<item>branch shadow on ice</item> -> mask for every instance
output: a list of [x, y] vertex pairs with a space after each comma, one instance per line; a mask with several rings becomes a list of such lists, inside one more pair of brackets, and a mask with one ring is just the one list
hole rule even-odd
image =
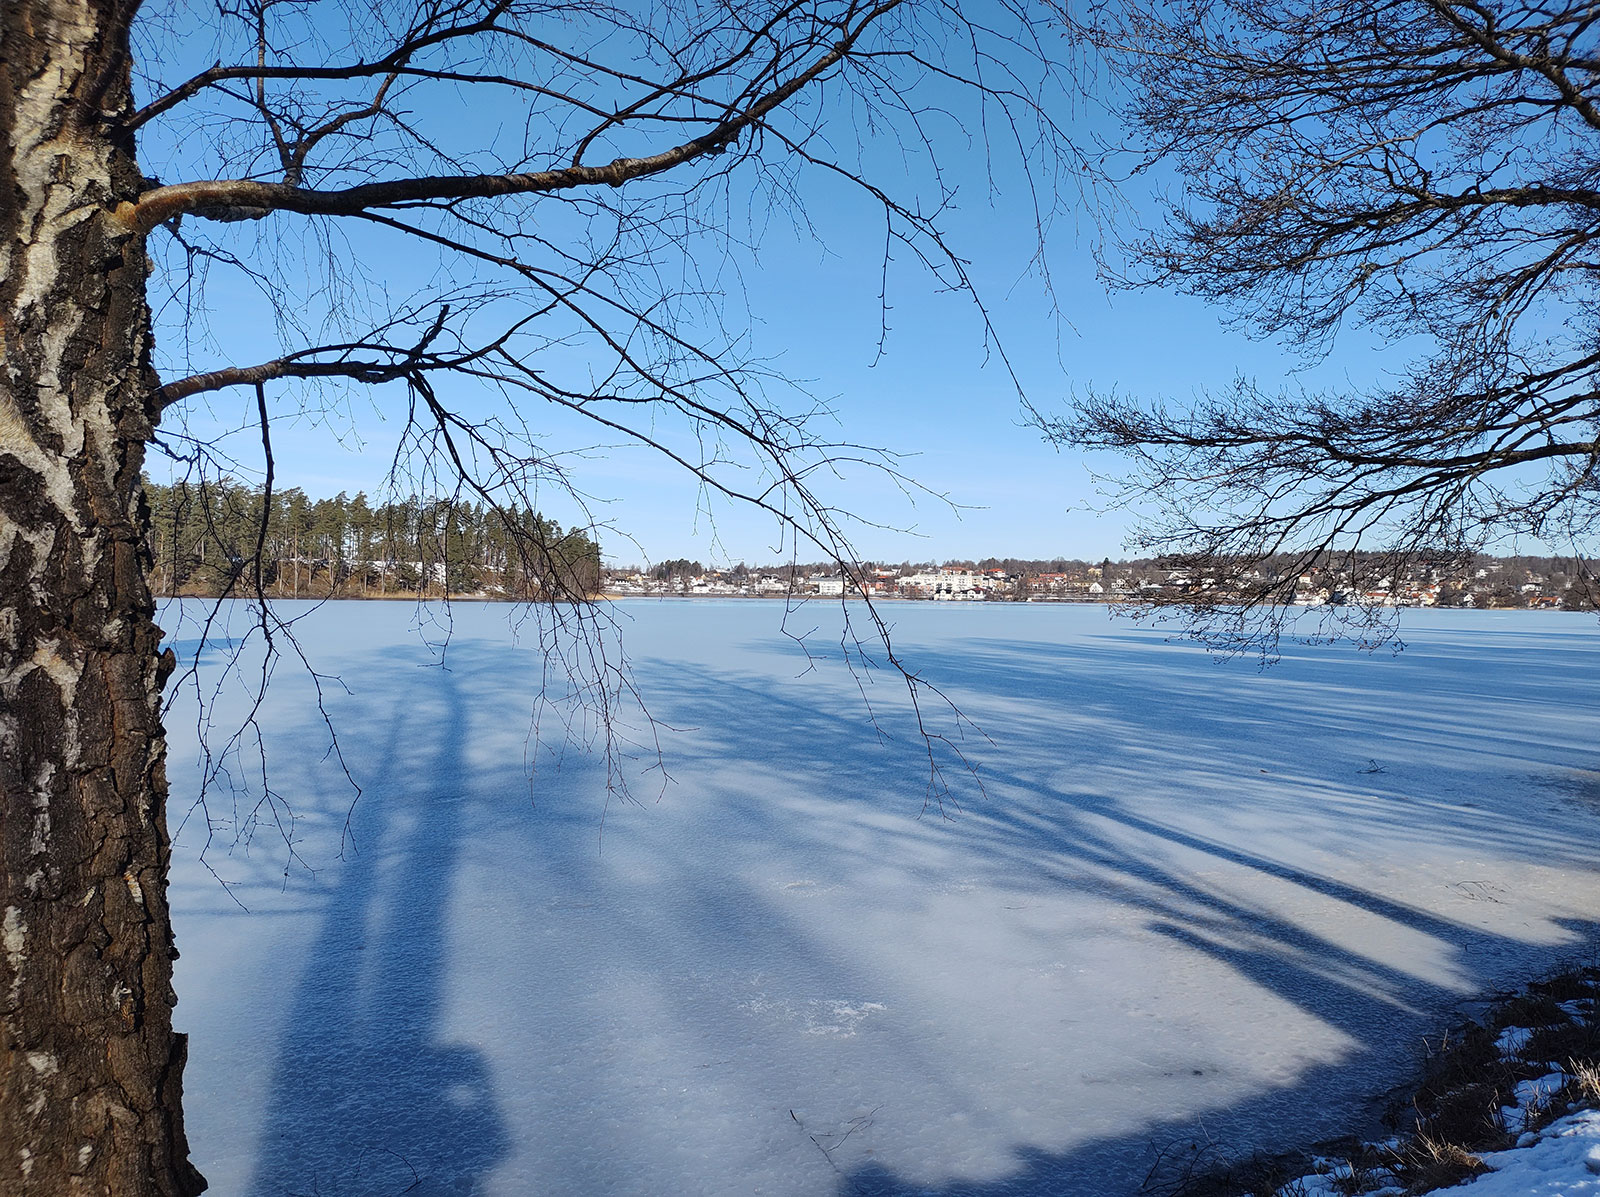
[[[639, 681], [659, 719], [684, 730], [666, 748], [677, 783], [658, 804], [605, 809], [604, 771], [575, 755], [526, 802], [522, 694], [534, 657], [466, 628], [451, 647], [452, 672], [399, 673], [416, 655], [343, 643], [328, 650], [360, 692], [364, 800], [356, 815], [357, 856], [327, 870], [316, 932], [287, 1015], [249, 1196], [399, 1192], [456, 1193], [663, 1191], [1120, 1197], [1135, 1192], [1161, 1149], [1186, 1142], [1278, 1147], [1350, 1130], [1409, 1063], [1412, 1046], [1459, 1000], [1597, 939], [1577, 907], [1524, 917], [1446, 866], [1481, 854], [1590, 870], [1600, 861], [1593, 815], [1576, 828], [1527, 798], [1534, 759], [1586, 760], [1593, 703], [1580, 684], [1548, 696], [1517, 688], [1492, 726], [1453, 726], [1470, 665], [1444, 684], [1415, 658], [1348, 661], [1329, 651], [1263, 675], [1113, 635], [1056, 642], [1018, 637], [905, 647], [997, 740], [980, 755], [989, 794], [953, 820], [918, 816], [927, 762], [891, 697], [878, 706], [889, 741], [874, 738], [852, 679], [828, 664], [800, 679], [777, 638], [711, 655], [673, 639], [704, 613], [676, 611], [633, 642]], [[1369, 860], [1416, 844], [1417, 875], [1373, 875]], [[1440, 710], [1416, 705], [1431, 686]]]
[[480, 1191], [483, 1176], [503, 1157], [508, 1139], [482, 1052], [461, 1042], [445, 1042], [441, 1019], [447, 967], [449, 897], [464, 830], [461, 750], [470, 735], [470, 713], [456, 692], [454, 674], [435, 670], [424, 693], [394, 706], [372, 760], [371, 789], [352, 813], [345, 860], [324, 862], [332, 885], [321, 894], [319, 931], [300, 963], [303, 971], [284, 1026], [252, 1180], [245, 1191], [253, 1197], [392, 1195], [463, 1197]]
[[[1047, 896], [1077, 891], [1138, 916], [1141, 933], [1228, 973], [1337, 1032], [1350, 1046], [1338, 1065], [1307, 1063], [1293, 1079], [1241, 1100], [1207, 1092], [1228, 1061], [1177, 1055], [1157, 1062], [1169, 1094], [1193, 1076], [1190, 1117], [1166, 1117], [1161, 1097], [1133, 1118], [1133, 1134], [1096, 1135], [1061, 1127], [1077, 1145], [1059, 1152], [1040, 1142], [1017, 1142], [1013, 1165], [991, 1180], [930, 1179], [925, 1170], [904, 1174], [870, 1155], [871, 1135], [856, 1138], [862, 1155], [828, 1153], [842, 1194], [1103, 1194], [1133, 1191], [1163, 1148], [1182, 1145], [1278, 1148], [1355, 1129], [1374, 1132], [1379, 1091], [1402, 1077], [1421, 1034], [1435, 1032], [1462, 997], [1550, 963], [1551, 944], [1478, 918], [1470, 902], [1496, 901], [1470, 879], [1471, 861], [1483, 850], [1532, 864], [1559, 860], [1592, 870], [1597, 858], [1593, 819], [1577, 830], [1491, 792], [1504, 778], [1483, 776], [1484, 761], [1514, 777], [1536, 761], [1518, 761], [1517, 746], [1584, 761], [1591, 751], [1592, 710], [1580, 709], [1565, 725], [1551, 726], [1551, 709], [1515, 710], [1543, 687], [1518, 681], [1504, 697], [1510, 709], [1494, 726], [1454, 723], [1450, 710], [1375, 714], [1351, 705], [1372, 684], [1369, 661], [1322, 657], [1262, 679], [1219, 672], [1205, 658], [1151, 665], [1148, 640], [1135, 651], [1019, 642], [964, 646], [951, 658], [913, 646], [907, 653], [997, 738], [982, 762], [991, 800], [973, 803], [948, 835], [963, 840], [967, 884]], [[698, 727], [704, 759], [760, 760], [764, 773], [801, 775], [835, 807], [807, 806], [816, 823], [780, 831], [754, 812], [722, 829], [734, 843], [767, 835], [831, 845], [836, 879], [904, 866], [907, 885], [933, 883], [915, 875], [944, 829], [880, 819], [886, 803], [915, 801], [904, 768], [916, 753], [861, 751], [861, 717], [838, 695], [804, 695], [755, 675], [698, 674], [679, 663], [670, 673], [681, 702], [668, 717]], [[1411, 840], [1462, 856], [1459, 892], [1428, 903], [1399, 899], [1359, 881], [1364, 851]], [[1389, 687], [1402, 707], [1433, 687], [1444, 703], [1465, 683], [1430, 675], [1415, 656], [1388, 660], [1378, 690]], [[1250, 849], [1248, 831], [1227, 817], [1241, 805], [1258, 821], [1289, 820], [1289, 835], [1324, 840], [1305, 852]], [[1558, 914], [1546, 927], [1574, 952], [1600, 941], [1600, 923]], [[1141, 786], [1194, 796], [1197, 809], [1157, 819], [1132, 791]], [[1360, 770], [1376, 742], [1397, 765], [1382, 782]], [[1516, 677], [1512, 664], [1477, 658], [1459, 664], [1477, 676]], [[1096, 738], [1106, 742], [1137, 746], [1130, 759], [1095, 761]], [[1418, 943], [1437, 954], [1443, 967], [1412, 966], [1403, 953]], [[1263, 715], [1263, 686], [1294, 707]], [[1362, 737], [1343, 751], [1325, 732]], [[1143, 1066], [1133, 1066], [1125, 1082], [1141, 1087]], [[869, 845], [853, 832], [870, 821]]]

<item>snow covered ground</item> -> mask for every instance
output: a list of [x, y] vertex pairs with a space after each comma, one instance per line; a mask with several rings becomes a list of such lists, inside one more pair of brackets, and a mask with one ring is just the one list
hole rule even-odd
[[1450, 1190], [1464, 1197], [1583, 1197], [1600, 1193], [1600, 1111], [1587, 1111], [1557, 1121], [1538, 1134], [1535, 1142], [1522, 1149], [1487, 1154], [1482, 1158], [1496, 1171], [1475, 1179], [1465, 1188]]
[[[635, 676], [664, 732], [665, 770], [634, 777], [635, 803], [607, 797], [602, 757], [559, 746], [549, 718], [530, 747], [530, 697], [543, 669], [536, 642], [508, 631], [506, 607], [458, 605], [443, 669], [408, 604], [328, 604], [296, 625], [316, 668], [343, 680], [325, 699], [364, 795], [352, 813], [303, 671], [281, 664], [259, 721], [273, 753], [271, 787], [294, 807], [297, 862], [272, 826], [230, 850], [249, 809], [215, 793], [210, 871], [195, 859], [204, 825], [192, 816], [179, 835], [174, 887], [180, 945], [178, 1025], [192, 1034], [185, 1094], [195, 1159], [219, 1195], [490, 1194], [1133, 1194], [1154, 1165], [1211, 1143], [1276, 1148], [1370, 1127], [1375, 1097], [1408, 1072], [1416, 1043], [1465, 999], [1596, 944], [1600, 853], [1600, 631], [1591, 618], [1550, 613], [1407, 613], [1405, 653], [1366, 656], [1344, 647], [1293, 650], [1264, 674], [1083, 607], [890, 605], [899, 648], [989, 734], [966, 742], [986, 786], [949, 819], [923, 810], [926, 758], [892, 677], [866, 684], [888, 742], [874, 735], [856, 680], [837, 662], [837, 608], [813, 604], [789, 619], [819, 660], [780, 634], [773, 603], [621, 603]], [[169, 721], [175, 826], [198, 782], [193, 721], [180, 704]], [[194, 606], [164, 613], [181, 656], [194, 653]], [[243, 711], [230, 683], [218, 721]], [[201, 663], [208, 684], [224, 656], [213, 649]]]
[[[1494, 1170], [1460, 1185], [1431, 1191], [1423, 1197], [1448, 1194], [1458, 1197], [1592, 1197], [1600, 1192], [1600, 1111], [1588, 1110], [1559, 1119], [1540, 1131], [1527, 1133], [1527, 1142], [1512, 1150], [1484, 1153], [1479, 1158]], [[1349, 1192], [1349, 1169], [1335, 1166], [1325, 1174], [1308, 1175], [1279, 1189], [1278, 1197], [1340, 1197]], [[1404, 1188], [1397, 1185], [1366, 1190], [1366, 1197], [1403, 1197]]]

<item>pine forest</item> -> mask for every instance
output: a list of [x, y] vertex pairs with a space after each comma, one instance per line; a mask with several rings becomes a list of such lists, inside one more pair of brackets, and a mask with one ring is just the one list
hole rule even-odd
[[565, 529], [531, 509], [512, 507], [502, 510], [467, 500], [413, 495], [373, 506], [364, 493], [313, 500], [298, 488], [270, 492], [226, 477], [214, 482], [162, 484], [144, 480], [151, 515], [150, 545], [155, 593], [166, 595], [381, 598], [462, 596], [519, 601], [563, 601], [593, 596], [600, 588], [599, 544], [585, 530]]

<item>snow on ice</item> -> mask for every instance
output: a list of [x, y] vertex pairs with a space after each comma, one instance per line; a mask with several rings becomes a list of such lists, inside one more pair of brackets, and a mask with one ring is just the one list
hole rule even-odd
[[[307, 676], [281, 663], [262, 714], [277, 806], [226, 787], [202, 811], [181, 824], [173, 890], [180, 944], [178, 1025], [191, 1034], [186, 1100], [195, 1159], [220, 1195], [631, 1193], [1131, 1195], [1162, 1152], [1188, 1142], [1275, 1149], [1375, 1127], [1375, 1099], [1414, 1067], [1413, 1046], [1463, 1002], [1592, 946], [1600, 903], [1600, 778], [1595, 758], [1600, 631], [1589, 618], [1548, 613], [1408, 613], [1403, 654], [1292, 646], [1273, 669], [1228, 663], [1089, 607], [890, 605], [899, 651], [988, 735], [963, 734], [982, 791], [945, 757], [958, 804], [926, 805], [927, 756], [893, 675], [862, 677], [882, 737], [838, 651], [838, 606], [810, 605], [788, 619], [811, 655], [782, 633], [773, 603], [637, 603], [619, 606], [635, 677], [662, 731], [662, 763], [637, 712], [623, 712], [629, 797], [611, 792], [592, 723], [565, 730], [549, 711], [531, 738], [532, 694], [546, 668], [536, 636], [511, 631], [506, 607], [458, 605], [441, 663], [440, 628], [403, 603], [284, 605], [323, 686], [360, 802], [332, 760]], [[1527, 1155], [1592, 1187], [1514, 1192], [1592, 1192], [1596, 1122], [1588, 1114], [1547, 1129]], [[169, 718], [175, 828], [198, 784], [195, 720], [182, 691]], [[245, 710], [216, 647], [200, 659], [202, 688], [223, 687], [216, 728]], [[168, 607], [162, 621], [192, 659], [196, 608]]]

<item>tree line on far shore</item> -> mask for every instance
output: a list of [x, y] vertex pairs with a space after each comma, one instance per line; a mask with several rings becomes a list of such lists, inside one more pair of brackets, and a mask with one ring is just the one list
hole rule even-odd
[[363, 492], [313, 500], [297, 487], [272, 492], [226, 477], [216, 481], [164, 485], [144, 479], [151, 516], [152, 589], [159, 595], [301, 597], [419, 597], [469, 596], [517, 601], [561, 601], [590, 597], [600, 590], [600, 549], [587, 530], [565, 528], [529, 508], [414, 495], [373, 504]]
[[[991, 600], [1105, 595], [1143, 603], [1170, 602], [1174, 594], [1185, 593], [1218, 605], [1248, 601], [1252, 589], [1268, 584], [1283, 602], [1322, 591], [1335, 605], [1366, 600], [1382, 605], [1417, 605], [1515, 608], [1534, 606], [1587, 611], [1596, 609], [1600, 591], [1591, 561], [1578, 555], [1495, 555], [1473, 552], [1416, 553], [1397, 562], [1391, 553], [1351, 550], [1338, 553], [1288, 554], [1211, 563], [1217, 574], [1194, 576], [1182, 558], [1099, 559], [994, 557], [894, 563], [870, 560], [854, 563], [853, 572], [862, 583], [942, 570], [1004, 575], [1004, 584], [989, 592]], [[796, 562], [720, 567], [678, 557], [649, 567], [627, 566], [605, 570], [606, 578], [645, 579], [689, 591], [690, 583], [706, 580], [739, 583], [770, 576], [797, 588], [814, 578], [838, 576], [838, 562]], [[1088, 591], [1097, 582], [1104, 591]]]

